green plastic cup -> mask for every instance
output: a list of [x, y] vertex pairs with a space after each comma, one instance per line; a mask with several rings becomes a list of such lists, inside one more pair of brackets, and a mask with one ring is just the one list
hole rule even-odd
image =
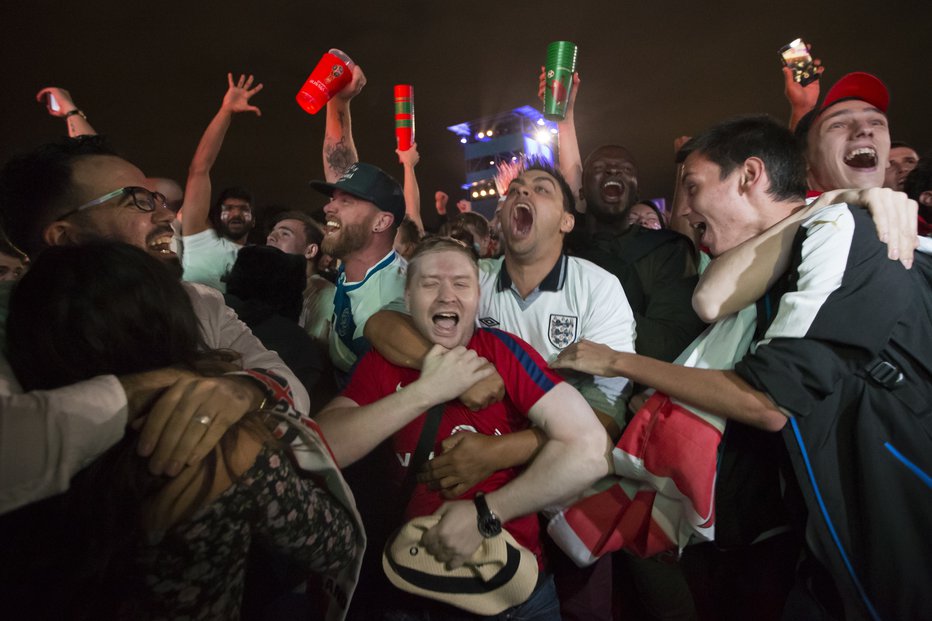
[[576, 70], [577, 48], [576, 44], [566, 41], [556, 41], [548, 44], [545, 68], [544, 115], [548, 120], [561, 120], [565, 118], [566, 109], [572, 85], [573, 74]]

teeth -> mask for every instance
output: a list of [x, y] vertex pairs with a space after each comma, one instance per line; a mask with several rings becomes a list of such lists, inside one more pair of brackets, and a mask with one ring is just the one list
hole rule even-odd
[[171, 249], [172, 235], [163, 235], [152, 240], [148, 245], [148, 247], [159, 252], [166, 253], [172, 253]]
[[623, 188], [623, 184], [620, 183], [616, 181], [608, 181], [602, 185], [603, 188], [612, 187]]
[[331, 220], [326, 221], [326, 226], [332, 228], [337, 229], [341, 228], [341, 226], [339, 222]]
[[874, 157], [876, 157], [876, 150], [871, 147], [864, 147], [857, 149], [853, 150], [844, 157], [845, 161], [849, 161], [856, 157], [860, 155], [864, 155]]

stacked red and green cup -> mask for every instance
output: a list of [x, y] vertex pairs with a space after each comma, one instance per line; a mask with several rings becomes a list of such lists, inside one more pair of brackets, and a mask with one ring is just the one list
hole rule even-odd
[[545, 68], [544, 115], [548, 120], [561, 120], [565, 118], [566, 108], [572, 86], [573, 74], [576, 70], [577, 48], [576, 44], [566, 41], [556, 41], [548, 44]]
[[394, 98], [395, 132], [397, 143], [397, 148], [402, 151], [409, 150], [415, 140], [413, 86], [411, 85], [400, 84], [394, 86]]

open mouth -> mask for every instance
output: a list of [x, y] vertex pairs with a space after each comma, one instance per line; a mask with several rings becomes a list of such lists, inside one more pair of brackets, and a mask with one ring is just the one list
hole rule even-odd
[[700, 237], [700, 241], [702, 242], [705, 235], [707, 231], [707, 226], [705, 222], [697, 222], [690, 225], [694, 230], [698, 232]]
[[601, 195], [604, 201], [609, 202], [619, 202], [625, 191], [625, 186], [623, 183], [616, 180], [608, 180], [601, 185]]
[[173, 236], [169, 234], [158, 236], [147, 244], [149, 250], [158, 254], [168, 256], [174, 256], [175, 254], [171, 247]]
[[454, 330], [458, 324], [459, 320], [459, 315], [454, 312], [441, 312], [433, 315], [432, 320], [435, 326], [443, 332], [449, 332]]
[[530, 208], [526, 203], [517, 203], [512, 210], [512, 230], [515, 235], [519, 237], [524, 237], [530, 233], [533, 223], [533, 213]]
[[325, 227], [325, 233], [329, 234], [333, 233], [337, 231], [341, 228], [341, 224], [335, 220], [327, 220]]
[[875, 168], [877, 164], [877, 157], [876, 150], [872, 147], [864, 147], [851, 150], [844, 158], [844, 163], [852, 168], [865, 169]]

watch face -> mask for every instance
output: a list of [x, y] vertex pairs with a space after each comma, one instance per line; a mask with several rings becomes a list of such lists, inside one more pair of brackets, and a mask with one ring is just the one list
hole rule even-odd
[[497, 536], [502, 530], [501, 522], [497, 517], [492, 514], [481, 516], [478, 519], [478, 528], [481, 535], [486, 538]]

